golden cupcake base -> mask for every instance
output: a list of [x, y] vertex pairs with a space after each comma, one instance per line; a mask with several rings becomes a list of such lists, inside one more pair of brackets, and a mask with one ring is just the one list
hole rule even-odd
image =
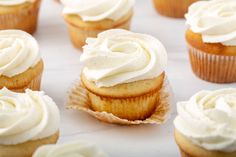
[[9, 29], [19, 29], [27, 32], [31, 34], [32, 34], [36, 31], [37, 27], [39, 10], [40, 8], [41, 0], [37, 0], [33, 3], [25, 3], [21, 5], [13, 6], [0, 6], [0, 30]]
[[111, 113], [102, 111], [95, 111], [91, 106], [91, 102], [88, 96], [88, 90], [82, 85], [80, 81], [76, 82], [71, 89], [68, 96], [67, 104], [67, 108], [69, 109], [73, 109], [83, 111], [87, 113], [101, 121], [109, 123], [125, 125], [129, 125], [150, 124], [162, 124], [166, 122], [169, 117], [171, 101], [172, 97], [171, 96], [171, 92], [167, 81], [165, 78], [165, 82], [163, 86], [160, 90], [159, 97], [159, 102], [157, 99], [156, 102], [155, 107], [151, 115], [145, 119], [139, 120], [131, 120], [123, 118], [121, 118]]
[[42, 75], [44, 66], [42, 60], [40, 60], [39, 63], [32, 68], [30, 68], [26, 71], [18, 75], [12, 77], [0, 76], [0, 89], [4, 87], [6, 87], [10, 90], [17, 92], [23, 92], [28, 88], [32, 90], [38, 91], [40, 90], [41, 80]]
[[193, 3], [199, 0], [178, 0], [178, 2], [175, 0], [153, 0], [154, 5], [157, 11], [158, 12], [162, 15], [177, 18], [183, 18], [185, 14], [188, 10], [188, 7]]
[[30, 89], [36, 91], [40, 91], [41, 82], [42, 74], [39, 75], [34, 79], [27, 85], [23, 87], [15, 89], [11, 89], [12, 91], [19, 92], [23, 92], [27, 89]]
[[175, 138], [176, 142], [178, 145], [180, 149], [181, 157], [234, 157], [236, 156], [236, 152], [228, 153], [216, 151], [209, 151], [196, 145], [195, 145], [188, 139], [184, 136], [178, 131], [175, 128]]
[[25, 143], [14, 145], [0, 145], [0, 157], [32, 157], [33, 153], [41, 146], [48, 144], [56, 144], [59, 137], [59, 131], [53, 135], [49, 137], [37, 140], [25, 142]]
[[75, 15], [65, 15], [64, 18], [67, 23], [69, 32], [70, 38], [72, 42], [75, 47], [81, 49], [85, 44], [86, 39], [89, 37], [95, 37], [100, 33], [106, 30], [111, 29], [116, 29], [118, 28], [125, 29], [129, 30], [132, 16], [133, 14], [134, 13], [130, 12], [126, 16], [115, 22], [111, 20], [108, 20], [108, 19], [96, 22], [84, 22], [79, 16]]

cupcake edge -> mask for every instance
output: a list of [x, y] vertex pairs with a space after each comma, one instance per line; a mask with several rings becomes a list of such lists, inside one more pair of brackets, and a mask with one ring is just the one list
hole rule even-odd
[[125, 16], [119, 20], [117, 21], [112, 22], [114, 24], [109, 24], [109, 28], [106, 23], [110, 22], [112, 21], [110, 20], [107, 21], [105, 20], [97, 22], [83, 22], [80, 18], [79, 22], [83, 24], [83, 26], [79, 26], [79, 25], [70, 21], [69, 16], [65, 15], [64, 18], [67, 24], [69, 34], [72, 44], [77, 48], [82, 49], [86, 42], [85, 42], [88, 37], [95, 37], [100, 33], [106, 30], [110, 29], [114, 29], [119, 28], [129, 30], [130, 28], [131, 21], [133, 14], [133, 12], [131, 11]]

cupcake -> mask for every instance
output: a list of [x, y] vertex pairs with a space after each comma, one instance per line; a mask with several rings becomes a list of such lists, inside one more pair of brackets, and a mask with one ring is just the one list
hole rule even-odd
[[160, 93], [165, 76], [164, 69], [167, 63], [167, 54], [165, 48], [158, 40], [151, 36], [142, 34], [134, 33], [126, 30], [118, 29], [112, 29], [99, 34], [97, 38], [88, 38], [82, 55], [81, 55], [80, 60], [84, 65], [81, 75], [81, 82], [88, 92], [88, 96], [91, 103], [91, 107], [94, 111], [111, 113], [120, 118], [130, 120], [143, 120], [150, 116], [155, 110], [158, 105]]
[[60, 120], [59, 115], [59, 111], [56, 105], [51, 98], [46, 95], [42, 92], [38, 92], [27, 89], [25, 93], [16, 93], [4, 88], [0, 90], [0, 157], [31, 157], [35, 150], [39, 147], [46, 144], [52, 144], [56, 143], [59, 135], [59, 122]]
[[94, 144], [88, 143], [89, 142], [77, 141], [73, 141], [75, 142], [71, 142], [59, 145], [46, 145], [41, 147], [36, 151], [32, 157], [73, 157], [107, 157], [107, 155], [100, 149]]
[[200, 78], [207, 81], [217, 83], [227, 83], [236, 82], [236, 38], [235, 27], [236, 19], [235, 21], [236, 14], [235, 10], [236, 6], [236, 0], [212, 0], [210, 1], [202, 1], [194, 3], [189, 9], [189, 11], [186, 17], [189, 28], [186, 32], [186, 40], [188, 44], [189, 50], [189, 54], [193, 72]]
[[29, 34], [25, 32], [18, 30], [2, 30], [0, 33], [0, 89], [6, 87], [11, 90], [15, 91], [22, 92], [26, 89], [29, 88], [33, 90], [39, 90], [40, 86], [41, 78], [43, 70], [43, 62], [40, 55], [38, 45], [36, 40]]
[[178, 2], [175, 1], [177, 0], [153, 0], [154, 5], [157, 11], [158, 12], [163, 15], [166, 16], [177, 18], [183, 18], [185, 14], [188, 10], [188, 7], [193, 3], [199, 0], [178, 0]]
[[222, 89], [214, 91], [200, 91], [188, 100], [190, 101], [180, 102], [177, 105], [178, 115], [174, 121], [175, 129], [175, 138], [178, 145], [180, 149], [182, 157], [236, 157], [236, 117], [235, 119], [236, 111], [236, 88], [230, 88], [228, 89]]
[[41, 0], [0, 0], [0, 30], [7, 29], [19, 29], [27, 32], [32, 34], [33, 33], [36, 31], [37, 27], [38, 14], [40, 6]]
[[101, 1], [87, 0], [86, 1], [82, 0], [73, 1], [69, 0], [61, 0], [65, 7], [63, 11], [64, 18], [68, 25], [68, 28], [71, 40], [75, 47], [80, 48], [84, 45], [87, 37], [96, 37], [98, 33], [109, 29], [116, 28], [129, 29], [131, 20], [133, 14], [133, 10], [134, 0], [105, 0]]

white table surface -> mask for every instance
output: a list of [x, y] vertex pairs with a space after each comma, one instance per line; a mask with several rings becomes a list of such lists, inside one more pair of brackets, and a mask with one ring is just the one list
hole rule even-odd
[[[86, 140], [95, 142], [102, 148], [112, 157], [175, 157], [180, 156], [173, 137], [173, 120], [176, 114], [175, 109], [170, 120], [165, 124], [160, 126], [154, 125], [126, 126], [113, 125], [101, 122], [97, 120], [85, 113], [77, 111], [65, 110], [65, 104], [67, 93], [72, 83], [79, 78], [81, 67], [79, 62], [80, 52], [71, 45], [67, 31], [66, 26], [61, 14], [62, 8], [60, 4], [50, 0], [44, 0], [41, 11], [38, 30], [34, 35], [39, 42], [45, 65], [45, 67], [42, 84], [42, 90], [54, 99], [61, 111], [61, 135], [59, 143], [74, 140]], [[154, 9], [151, 0], [137, 0], [134, 17], [132, 23], [131, 31], [149, 34], [157, 38], [164, 44], [167, 49], [169, 58], [167, 70], [166, 69], [169, 80], [174, 92], [176, 101], [181, 101], [187, 99], [196, 92], [203, 89], [216, 89], [226, 87], [236, 87], [236, 84], [219, 85], [206, 82], [199, 79], [192, 73], [189, 62], [184, 39], [185, 21], [181, 20], [163, 17], [157, 14]], [[173, 107], [175, 108], [175, 103]]]

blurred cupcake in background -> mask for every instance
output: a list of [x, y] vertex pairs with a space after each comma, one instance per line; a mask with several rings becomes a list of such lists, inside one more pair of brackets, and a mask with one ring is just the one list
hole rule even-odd
[[188, 44], [189, 50], [189, 54], [192, 67], [194, 73], [199, 77], [204, 80], [217, 83], [227, 83], [236, 82], [236, 8], [236, 0], [212, 0], [210, 1], [201, 1], [197, 2], [190, 6], [189, 11], [186, 15], [187, 23], [189, 27], [186, 33], [186, 39]]
[[155, 8], [156, 8], [157, 12], [158, 12], [163, 15], [166, 16], [177, 18], [183, 18], [188, 9], [189, 6], [193, 3], [199, 0], [168, 0], [153, 0]]
[[2, 30], [0, 33], [0, 89], [6, 87], [11, 90], [19, 92], [24, 92], [24, 90], [28, 88], [34, 90], [40, 90], [41, 79], [44, 67], [43, 62], [37, 41], [29, 34], [20, 30]]
[[7, 29], [19, 29], [27, 32], [32, 34], [33, 33], [35, 32], [37, 28], [38, 18], [39, 9], [40, 9], [41, 0], [0, 0], [0, 30]]
[[75, 47], [80, 48], [84, 45], [87, 37], [96, 37], [98, 33], [110, 29], [114, 28], [118, 28], [129, 29], [133, 12], [133, 8], [135, 1], [133, 0], [85, 0], [61, 0], [65, 7], [63, 11], [64, 18], [68, 25], [68, 28], [71, 40]]

